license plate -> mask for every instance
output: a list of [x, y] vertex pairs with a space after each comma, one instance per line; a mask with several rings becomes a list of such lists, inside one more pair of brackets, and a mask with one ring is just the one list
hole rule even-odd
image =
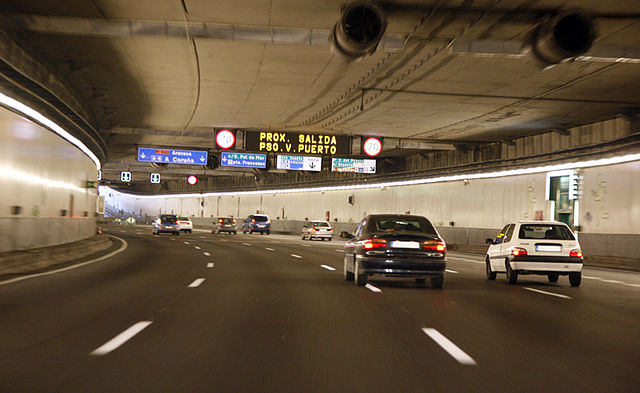
[[419, 242], [411, 241], [392, 241], [391, 243], [391, 247], [394, 248], [402, 248], [417, 249], [421, 248]]
[[561, 246], [549, 245], [536, 245], [536, 251], [547, 252], [558, 252], [562, 251], [562, 247]]

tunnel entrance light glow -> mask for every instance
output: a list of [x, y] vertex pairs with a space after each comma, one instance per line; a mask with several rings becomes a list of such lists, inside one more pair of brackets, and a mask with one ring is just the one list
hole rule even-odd
[[35, 110], [27, 106], [12, 98], [0, 93], [0, 103], [17, 111], [25, 116], [38, 122], [54, 132], [78, 148], [90, 158], [95, 164], [97, 169], [101, 170], [101, 165], [100, 161], [94, 153], [85, 145], [79, 140], [54, 122], [49, 119]]
[[378, 188], [437, 183], [443, 182], [462, 181], [465, 179], [482, 179], [497, 178], [521, 175], [543, 173], [571, 169], [596, 167], [631, 162], [636, 161], [640, 161], [640, 153], [621, 156], [561, 164], [483, 173], [465, 174], [428, 178], [417, 179], [402, 181], [393, 181], [364, 184], [357, 184], [342, 186], [311, 187], [307, 188], [280, 189], [262, 190], [252, 191], [195, 193], [175, 194], [155, 195], [135, 195], [116, 191], [107, 187], [109, 191], [115, 192], [140, 199], [155, 199], [201, 197], [216, 196], [234, 196], [257, 195], [314, 192], [337, 191]]

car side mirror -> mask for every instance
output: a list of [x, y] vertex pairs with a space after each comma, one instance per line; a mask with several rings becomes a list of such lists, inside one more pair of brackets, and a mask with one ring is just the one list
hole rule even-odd
[[344, 231], [343, 230], [340, 234], [340, 236], [341, 238], [350, 239], [355, 237], [354, 234]]
[[494, 244], [493, 239], [489, 238], [488, 237], [485, 241], [485, 243], [490, 244]]

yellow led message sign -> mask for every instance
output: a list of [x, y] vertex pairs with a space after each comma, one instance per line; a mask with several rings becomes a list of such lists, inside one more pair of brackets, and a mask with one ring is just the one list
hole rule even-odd
[[311, 154], [328, 156], [350, 154], [350, 137], [342, 135], [331, 135], [317, 134], [297, 133], [270, 131], [263, 131], [259, 132], [246, 132], [245, 143], [245, 150], [266, 153], [270, 152], [279, 153]]

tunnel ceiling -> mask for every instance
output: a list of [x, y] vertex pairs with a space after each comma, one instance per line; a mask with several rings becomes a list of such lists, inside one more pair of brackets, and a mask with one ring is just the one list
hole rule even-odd
[[[146, 0], [60, 0], [56, 1], [8, 0], [0, 5], [6, 29], [26, 51], [69, 84], [106, 140], [111, 168], [135, 163], [135, 146], [179, 146], [195, 148], [214, 148], [213, 129], [226, 128], [245, 130], [281, 130], [385, 137], [454, 143], [498, 141], [610, 118], [622, 113], [635, 113], [640, 106], [640, 63], [613, 60], [621, 53], [632, 59], [640, 58], [640, 2], [633, 0], [606, 2], [599, 0], [549, 1], [521, 0], [487, 1], [412, 1], [413, 9], [393, 2], [386, 2], [389, 44], [383, 42], [374, 54], [346, 63], [328, 49], [326, 36], [340, 17], [342, 1], [258, 0], [174, 0], [170, 1]], [[606, 49], [609, 54], [599, 59], [579, 59], [546, 69], [529, 57], [509, 55], [506, 46], [518, 47], [544, 12], [577, 7], [595, 16], [597, 35], [593, 50]], [[207, 35], [206, 26], [233, 30], [235, 35], [215, 38]], [[488, 55], [477, 50], [476, 43], [492, 41]]]

